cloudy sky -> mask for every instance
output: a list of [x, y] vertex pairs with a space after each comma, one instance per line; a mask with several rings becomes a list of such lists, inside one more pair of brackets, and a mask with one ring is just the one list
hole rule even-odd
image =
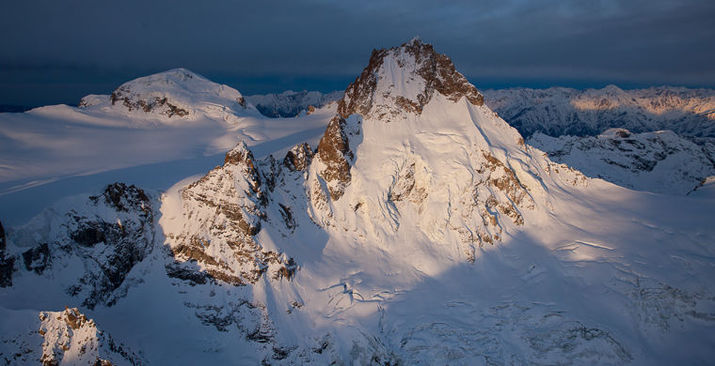
[[149, 1], [3, 0], [0, 9], [0, 104], [38, 105], [52, 103], [75, 103], [86, 93], [107, 93], [123, 82], [136, 77], [181, 66], [234, 87], [245, 94], [275, 92], [287, 89], [341, 90], [363, 69], [373, 48], [395, 47], [416, 35], [453, 59], [458, 69], [480, 88], [515, 86], [544, 87], [554, 85], [578, 87], [599, 87], [612, 82], [625, 88], [667, 84], [703, 87], [715, 87], [715, 0], [602, 0], [370, 1], [284, 0], [244, 1]]

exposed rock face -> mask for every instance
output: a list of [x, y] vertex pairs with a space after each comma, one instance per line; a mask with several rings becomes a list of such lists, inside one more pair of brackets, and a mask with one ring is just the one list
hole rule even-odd
[[51, 264], [51, 259], [50, 254], [49, 247], [47, 243], [42, 243], [36, 247], [29, 249], [21, 254], [22, 256], [25, 268], [28, 271], [33, 271], [37, 274], [42, 274]]
[[62, 311], [43, 311], [38, 313], [34, 311], [9, 311], [3, 308], [3, 315], [6, 322], [10, 322], [13, 326], [5, 326], [0, 334], [0, 361], [7, 365], [35, 365], [40, 364], [44, 366], [73, 365], [93, 365], [97, 366], [120, 365], [140, 365], [148, 363], [142, 357], [132, 351], [123, 344], [117, 341], [108, 333], [99, 329], [94, 320], [87, 317], [76, 308], [66, 308]]
[[309, 144], [304, 143], [296, 146], [288, 151], [283, 161], [284, 166], [293, 171], [302, 171], [306, 169], [310, 164], [312, 160], [314, 154]]
[[[368, 65], [354, 82], [349, 85], [338, 105], [338, 113], [343, 119], [356, 113], [366, 117], [372, 112], [379, 118], [385, 117], [388, 113], [394, 114], [402, 112], [421, 113], [422, 109], [432, 98], [436, 91], [455, 103], [463, 97], [476, 106], [483, 105], [484, 99], [477, 89], [461, 74], [457, 72], [451, 60], [445, 55], [435, 52], [433, 46], [422, 42], [417, 38], [399, 47], [389, 49], [373, 50]], [[392, 79], [396, 68], [410, 79], [404, 81], [411, 86], [410, 90], [398, 90]]]
[[125, 281], [132, 268], [149, 254], [153, 248], [154, 228], [151, 200], [141, 188], [120, 183], [115, 183], [106, 187], [100, 195], [94, 196], [63, 215], [54, 215], [44, 220], [32, 222], [27, 226], [19, 229], [15, 236], [9, 239], [25, 242], [36, 232], [53, 232], [54, 236], [41, 238], [39, 243], [20, 254], [18, 260], [22, 265], [21, 269], [42, 276], [56, 276], [67, 270], [76, 270], [76, 268], [67, 268], [69, 263], [73, 263], [72, 267], [80, 265], [84, 267], [76, 282], [65, 284], [67, 293], [72, 296], [82, 299], [82, 304], [91, 309], [100, 304], [111, 306], [127, 289]]
[[[262, 221], [267, 219], [266, 208], [269, 202], [269, 183], [273, 180], [271, 172], [262, 174], [252, 153], [243, 142], [226, 154], [224, 165], [214, 169], [201, 179], [182, 190], [184, 225], [183, 231], [168, 234], [171, 248], [178, 263], [167, 267], [168, 272], [176, 277], [188, 279], [194, 282], [202, 282], [201, 276], [194, 273], [199, 270], [208, 274], [211, 278], [235, 285], [253, 284], [267, 271], [272, 278], [291, 277], [296, 269], [294, 261], [277, 252], [263, 249], [253, 237], [261, 231]], [[192, 263], [198, 264], [198, 269]]]
[[317, 154], [324, 167], [320, 172], [321, 177], [327, 182], [330, 196], [333, 200], [338, 200], [342, 195], [345, 187], [350, 181], [350, 161], [353, 156], [352, 152], [349, 147], [348, 135], [345, 130], [346, 121], [342, 117], [336, 116], [331, 119], [324, 134], [319, 143], [317, 150]]
[[113, 106], [118, 102], [121, 102], [129, 111], [136, 110], [141, 110], [147, 113], [154, 111], [156, 111], [169, 117], [176, 116], [182, 117], [187, 115], [190, 113], [185, 109], [181, 108], [168, 101], [168, 98], [155, 97], [147, 100], [137, 98], [137, 96], [132, 94], [131, 90], [125, 87], [120, 87], [111, 94], [110, 99]]

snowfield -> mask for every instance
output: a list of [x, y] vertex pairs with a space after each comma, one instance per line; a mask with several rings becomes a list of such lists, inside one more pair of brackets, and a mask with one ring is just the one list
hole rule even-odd
[[[703, 149], [669, 132], [632, 134], [617, 129], [586, 141], [535, 135], [528, 141], [485, 104], [484, 96], [459, 73], [448, 58], [417, 39], [398, 47], [374, 51], [367, 67], [337, 102], [296, 118], [272, 119], [262, 116], [236, 92], [182, 69], [131, 81], [112, 96], [86, 98], [83, 107], [51, 106], [21, 114], [0, 114], [2, 177], [0, 185], [0, 311], [7, 322], [0, 324], [0, 359], [10, 364], [33, 364], [50, 359], [64, 365], [108, 361], [114, 364], [443, 364], [458, 365], [565, 364], [634, 365], [709, 364], [715, 355], [715, 200]], [[636, 155], [657, 162], [650, 170], [629, 170], [641, 162]]]

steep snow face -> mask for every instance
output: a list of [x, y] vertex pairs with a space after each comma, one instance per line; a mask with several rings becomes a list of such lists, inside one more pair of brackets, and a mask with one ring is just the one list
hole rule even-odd
[[294, 117], [302, 113], [312, 113], [313, 108], [321, 108], [332, 102], [336, 102], [343, 97], [343, 91], [336, 91], [328, 93], [323, 93], [316, 91], [300, 91], [298, 92], [289, 90], [278, 94], [253, 95], [245, 97], [247, 101], [253, 105], [264, 115], [271, 118], [284, 117]]
[[[128, 291], [129, 287], [136, 284], [137, 278], [129, 279], [130, 270], [151, 252], [154, 246], [154, 226], [151, 200], [142, 189], [120, 183], [108, 185], [98, 196], [71, 198], [45, 211], [27, 224], [9, 234], [4, 254], [3, 287], [11, 287], [8, 291], [21, 291], [26, 287], [45, 289], [44, 294], [49, 299], [58, 296], [91, 309], [100, 304], [111, 306]], [[44, 300], [38, 297], [37, 303], [42, 304]]]
[[708, 177], [715, 174], [715, 151], [712, 144], [700, 146], [678, 136], [671, 131], [661, 131], [635, 134], [623, 129], [610, 129], [595, 137], [585, 137], [563, 136], [556, 138], [539, 133], [534, 134], [527, 143], [547, 152], [551, 160], [569, 165], [592, 177], [602, 178], [622, 186], [634, 189], [660, 193], [685, 194], [691, 191]]
[[150, 113], [151, 115], [177, 119], [194, 119], [198, 118], [197, 114], [214, 116], [221, 115], [227, 118], [231, 115], [255, 115], [256, 109], [252, 106], [248, 105], [244, 97], [236, 90], [228, 86], [215, 83], [186, 69], [179, 68], [143, 77], [125, 83], [118, 87], [110, 96], [90, 95], [80, 100], [79, 108], [111, 110], [119, 110], [141, 116], [141, 113]]
[[8, 364], [76, 365], [98, 365], [102, 366], [128, 364], [137, 365], [147, 362], [119, 342], [115, 341], [111, 335], [99, 330], [94, 320], [89, 319], [76, 308], [67, 308], [63, 311], [43, 311], [38, 314], [27, 311], [11, 311], [0, 308], [0, 312], [5, 320], [2, 329], [0, 348], [0, 358]]
[[552, 136], [571, 135], [597, 135], [609, 128], [624, 128], [634, 132], [648, 132], [662, 130], [672, 130], [683, 136], [692, 137], [715, 137], [715, 89], [692, 89], [672, 87], [657, 87], [646, 89], [624, 90], [611, 85], [601, 89], [580, 90], [556, 87], [545, 89], [535, 89], [519, 88], [484, 91], [487, 105], [527, 137], [538, 131]]
[[458, 73], [449, 59], [417, 39], [396, 48], [374, 51], [368, 65], [358, 79], [346, 89], [345, 97], [338, 103], [338, 113], [331, 121], [318, 147], [316, 158], [311, 166], [308, 184], [313, 219], [325, 227], [337, 227], [373, 242], [384, 242], [386, 237], [393, 237], [412, 232], [419, 232], [425, 241], [433, 243], [448, 242], [461, 243], [455, 248], [448, 248], [449, 255], [474, 260], [476, 248], [499, 241], [505, 233], [524, 223], [523, 211], [535, 208], [534, 195], [543, 195], [535, 174], [541, 163], [532, 159], [519, 133], [484, 106], [481, 94]]

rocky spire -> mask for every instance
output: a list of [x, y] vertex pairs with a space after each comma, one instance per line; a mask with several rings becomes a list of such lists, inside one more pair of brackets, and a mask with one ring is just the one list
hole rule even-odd
[[456, 71], [454, 64], [446, 55], [437, 53], [431, 45], [415, 38], [401, 46], [388, 49], [373, 50], [368, 64], [357, 79], [347, 87], [343, 98], [339, 101], [337, 114], [330, 122], [317, 148], [317, 154], [323, 166], [319, 173], [327, 184], [327, 188], [332, 199], [336, 200], [341, 197], [345, 186], [350, 183], [350, 160], [354, 157], [349, 145], [350, 135], [360, 135], [360, 127], [354, 125], [357, 121], [353, 121], [353, 126], [348, 128], [348, 117], [356, 114], [364, 118], [375, 118], [388, 122], [399, 115], [408, 114], [421, 114], [424, 108], [438, 93], [455, 103], [463, 99], [476, 106], [481, 106], [484, 102], [483, 96], [463, 75]]
[[[376, 107], [396, 112], [400, 110], [419, 114], [425, 105], [430, 102], [436, 91], [455, 103], [463, 97], [474, 105], [481, 106], [484, 102], [483, 96], [455, 67], [450, 58], [435, 51], [432, 45], [424, 43], [415, 37], [410, 42], [389, 49], [373, 50], [368, 64], [359, 77], [346, 88], [344, 97], [339, 101], [338, 113], [343, 119], [355, 113], [367, 116]], [[399, 110], [393, 110], [395, 106]]]

